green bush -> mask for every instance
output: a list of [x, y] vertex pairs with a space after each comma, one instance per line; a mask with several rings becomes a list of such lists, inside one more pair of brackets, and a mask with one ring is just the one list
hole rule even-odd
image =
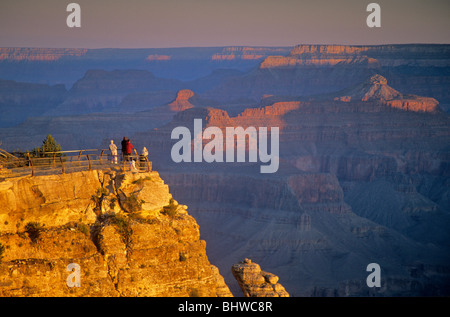
[[128, 248], [130, 244], [132, 232], [130, 220], [128, 217], [113, 213], [113, 214], [110, 215], [108, 219], [112, 225], [113, 224], [116, 227], [123, 241]]
[[184, 262], [188, 259], [187, 258], [186, 254], [180, 252], [179, 255], [179, 260], [180, 262]]
[[53, 154], [48, 154], [46, 153], [55, 152], [60, 152], [61, 150], [61, 146], [49, 133], [46, 138], [43, 140], [43, 144], [38, 148], [33, 148], [33, 150], [28, 154], [33, 157], [52, 157], [54, 156], [59, 157], [63, 155], [61, 153]]
[[146, 178], [140, 178], [136, 180], [135, 180], [131, 183], [139, 185], [144, 185], [142, 184], [146, 181], [150, 181], [153, 179], [149, 176], [144, 177]]
[[90, 227], [88, 225], [81, 223], [80, 223], [76, 225], [76, 228], [81, 232], [87, 236], [91, 235], [90, 234]]
[[109, 206], [111, 210], [114, 210], [116, 202], [117, 202], [117, 198], [114, 197], [110, 199], [110, 203]]
[[25, 227], [25, 231], [26, 231], [30, 239], [31, 239], [34, 244], [40, 236], [41, 231], [42, 229], [41, 225], [37, 222], [29, 222]]
[[144, 200], [139, 200], [136, 196], [135, 194], [131, 194], [130, 196], [126, 197], [124, 201], [122, 202], [122, 206], [125, 211], [129, 213], [131, 213], [139, 211], [142, 209], [142, 205], [144, 202]]
[[174, 202], [174, 198], [170, 199], [169, 205], [163, 207], [162, 213], [172, 218], [176, 216], [178, 207]]

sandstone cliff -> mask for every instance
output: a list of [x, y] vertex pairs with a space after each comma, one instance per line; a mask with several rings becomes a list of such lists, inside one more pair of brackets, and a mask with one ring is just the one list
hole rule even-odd
[[[186, 212], [187, 207], [179, 204], [173, 199], [168, 187], [156, 172], [134, 174], [113, 169], [104, 171], [89, 171], [47, 176], [8, 178], [0, 181], [0, 202], [3, 207], [0, 213], [0, 243], [3, 249], [0, 267], [0, 296], [232, 296], [217, 268], [211, 265], [205, 251], [206, 242], [200, 239], [199, 227], [195, 220]], [[69, 287], [66, 282], [70, 272], [66, 268], [71, 262], [80, 265], [80, 287]]]

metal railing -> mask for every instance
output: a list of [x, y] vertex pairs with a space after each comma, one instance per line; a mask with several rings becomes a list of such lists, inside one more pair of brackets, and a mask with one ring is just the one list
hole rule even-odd
[[124, 157], [120, 151], [115, 159], [112, 155], [109, 149], [85, 149], [81, 150], [50, 152], [42, 153], [41, 157], [34, 157], [28, 153], [24, 154], [21, 158], [13, 157], [15, 158], [2, 159], [0, 163], [0, 171], [3, 177], [8, 177], [29, 175], [34, 176], [39, 175], [62, 174], [80, 171], [107, 168], [115, 166], [125, 171], [144, 172], [150, 172], [152, 169], [152, 163], [146, 156], [138, 155], [136, 149], [132, 155]]

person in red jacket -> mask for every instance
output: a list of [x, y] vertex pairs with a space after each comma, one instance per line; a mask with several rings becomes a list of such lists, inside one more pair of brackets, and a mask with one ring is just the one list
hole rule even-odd
[[131, 155], [133, 150], [133, 146], [130, 140], [131, 139], [128, 139], [126, 145], [126, 151], [127, 159], [129, 160], [131, 159]]

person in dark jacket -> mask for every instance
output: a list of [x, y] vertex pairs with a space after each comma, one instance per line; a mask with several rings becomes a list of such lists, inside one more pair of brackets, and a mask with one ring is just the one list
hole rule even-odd
[[127, 143], [127, 139], [125, 136], [121, 142], [122, 157], [124, 161], [126, 158], [126, 151]]

